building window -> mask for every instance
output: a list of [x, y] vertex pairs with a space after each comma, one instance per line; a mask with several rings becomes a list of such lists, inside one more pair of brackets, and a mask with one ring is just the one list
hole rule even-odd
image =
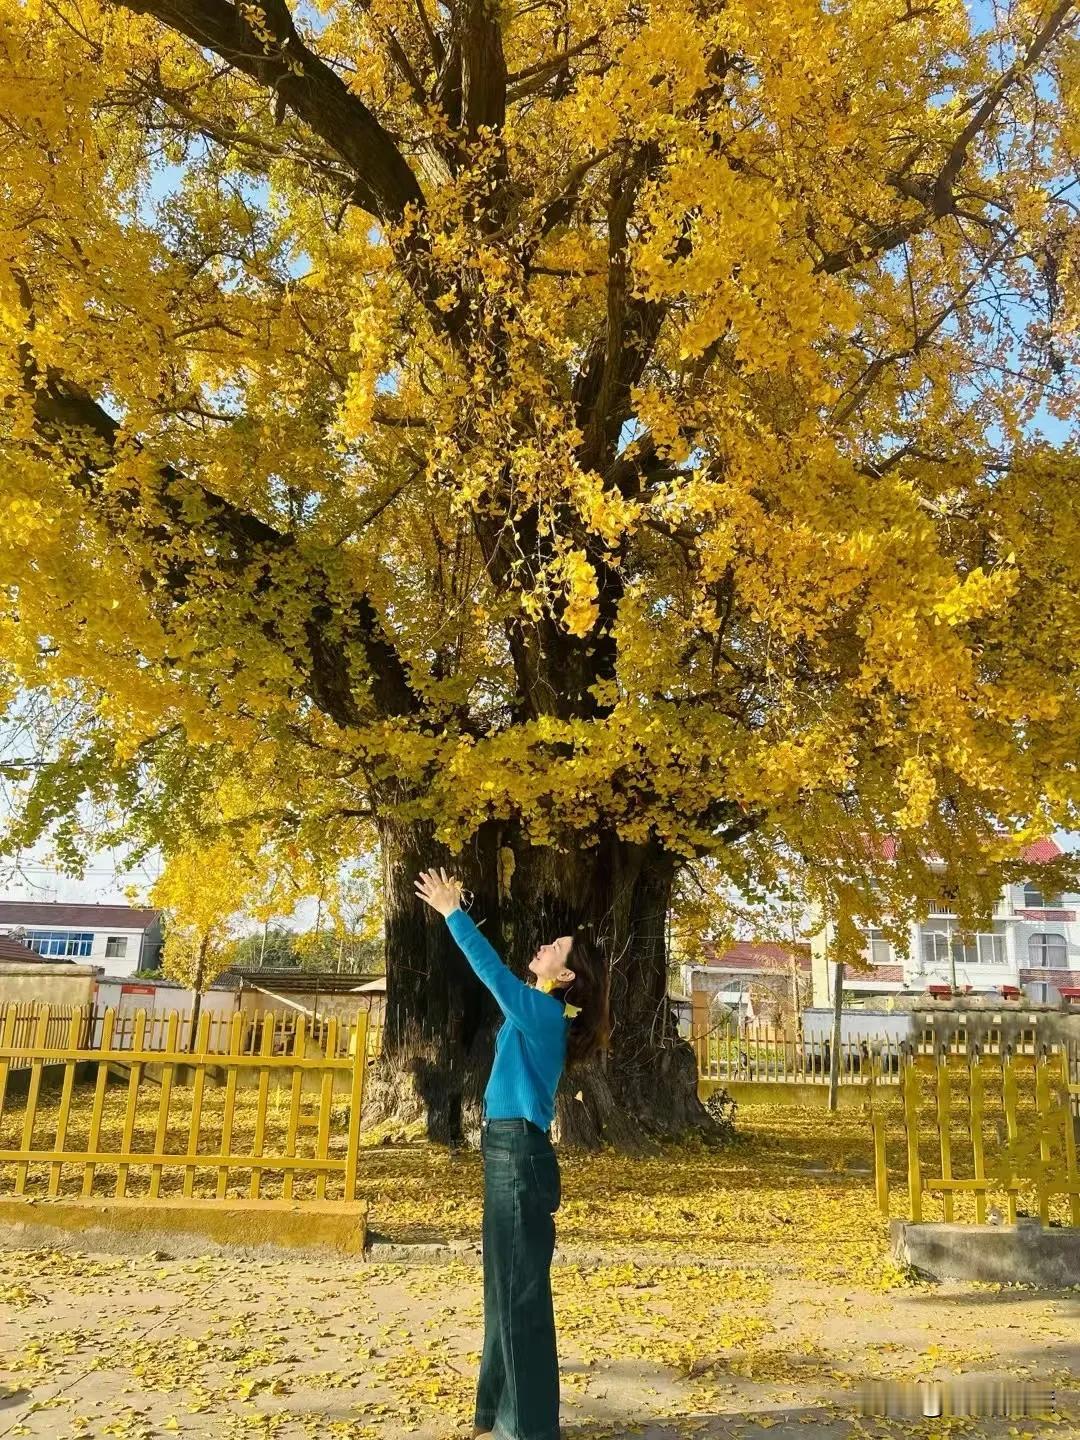
[[1024, 889], [1024, 909], [1032, 909], [1056, 908], [1061, 904], [1061, 895], [1046, 894], [1033, 882], [1025, 882]]
[[1022, 987], [1025, 994], [1029, 1000], [1036, 1003], [1047, 1004], [1056, 1003], [1060, 998], [1060, 992], [1056, 985], [1045, 982], [1027, 982]]
[[1067, 968], [1067, 952], [1066, 941], [1062, 935], [1048, 933], [1038, 933], [1030, 936], [1028, 942], [1029, 964], [1033, 967]]
[[977, 965], [1003, 965], [1006, 961], [1005, 936], [999, 932], [981, 932], [965, 937], [956, 932], [924, 929], [922, 936], [922, 952], [924, 968], [931, 969], [949, 965], [951, 961], [958, 967]]
[[871, 964], [887, 964], [892, 963], [892, 948], [880, 929], [870, 927], [867, 931], [867, 947]]
[[985, 964], [1004, 964], [1006, 959], [1005, 950], [1005, 937], [1000, 934], [981, 933], [976, 937], [979, 962]]
[[106, 958], [126, 958], [127, 937], [108, 936], [106, 944]]
[[82, 933], [63, 931], [41, 931], [29, 930], [26, 935], [25, 944], [33, 951], [44, 957], [89, 957], [92, 952], [94, 933]]

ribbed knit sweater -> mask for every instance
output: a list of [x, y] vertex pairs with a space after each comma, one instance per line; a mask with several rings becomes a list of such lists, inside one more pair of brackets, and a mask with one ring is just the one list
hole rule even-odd
[[526, 1118], [546, 1132], [554, 1119], [555, 1095], [566, 1061], [568, 1023], [561, 998], [529, 986], [511, 972], [469, 916], [458, 908], [446, 916], [448, 928], [476, 974], [496, 999], [505, 1019], [497, 1034], [495, 1058], [483, 1101], [487, 1119]]

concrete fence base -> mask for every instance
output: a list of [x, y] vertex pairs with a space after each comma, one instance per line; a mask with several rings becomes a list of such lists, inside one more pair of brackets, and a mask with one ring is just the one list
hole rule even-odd
[[[698, 1094], [702, 1102], [720, 1090], [725, 1090], [738, 1105], [768, 1104], [827, 1109], [829, 1088], [827, 1083], [754, 1080], [746, 1081], [733, 1081], [699, 1078]], [[869, 1104], [869, 1090], [865, 1084], [841, 1084], [838, 1088], [838, 1108], [846, 1110], [864, 1108]]]
[[0, 1196], [0, 1243], [25, 1248], [76, 1242], [79, 1248], [124, 1253], [141, 1253], [159, 1248], [173, 1255], [197, 1255], [217, 1250], [327, 1252], [362, 1255], [366, 1239], [367, 1202], [262, 1200], [66, 1198], [34, 1199]]
[[1008, 1225], [948, 1223], [915, 1223], [894, 1219], [890, 1226], [893, 1254], [900, 1261], [941, 1280], [973, 1280], [991, 1283], [1021, 1283], [1051, 1289], [1080, 1285], [1080, 1227], [1043, 1227], [1034, 1221]]

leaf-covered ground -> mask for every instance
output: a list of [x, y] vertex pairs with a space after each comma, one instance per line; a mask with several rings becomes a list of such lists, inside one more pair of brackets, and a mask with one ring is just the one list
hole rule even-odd
[[[892, 1265], [872, 1196], [866, 1116], [762, 1107], [740, 1111], [741, 1140], [725, 1150], [673, 1149], [649, 1159], [566, 1158], [555, 1281], [567, 1440], [644, 1435], [666, 1440], [684, 1437], [953, 1435], [1030, 1437], [1080, 1435], [1080, 1293], [919, 1284]], [[479, 1237], [480, 1168], [475, 1155], [453, 1156], [416, 1144], [365, 1147], [362, 1180], [379, 1242], [456, 1241], [458, 1257], [427, 1266], [380, 1262], [84, 1256], [71, 1252], [0, 1250], [0, 1440], [12, 1437], [262, 1437], [372, 1440], [467, 1435], [481, 1324], [480, 1273], [467, 1247]], [[858, 1385], [866, 1379], [952, 1378], [977, 1374], [1055, 1384], [1057, 1413], [1041, 1417], [923, 1419], [858, 1415]]]

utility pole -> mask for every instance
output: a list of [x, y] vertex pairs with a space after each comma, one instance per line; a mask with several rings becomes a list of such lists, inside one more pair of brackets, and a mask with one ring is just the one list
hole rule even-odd
[[792, 942], [790, 961], [792, 992], [793, 1022], [798, 1033], [801, 1029], [801, 1012], [799, 1000], [799, 980], [798, 957], [796, 949], [797, 935], [795, 923], [794, 908], [792, 907], [789, 914]]
[[834, 966], [833, 995], [833, 1014], [832, 1035], [830, 1051], [830, 1074], [828, 1108], [830, 1112], [836, 1111], [838, 1103], [838, 1092], [841, 1036], [841, 1020], [844, 966], [843, 961], [837, 961]]
[[950, 986], [954, 995], [957, 989], [956, 955], [951, 922], [948, 922], [947, 935], [947, 942], [949, 949], [950, 979]]

